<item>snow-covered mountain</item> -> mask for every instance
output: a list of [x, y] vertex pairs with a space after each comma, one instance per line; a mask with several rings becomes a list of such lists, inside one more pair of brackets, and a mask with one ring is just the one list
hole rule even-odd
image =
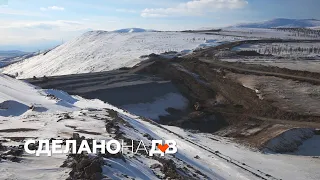
[[161, 53], [171, 51], [181, 51], [192, 50], [200, 46], [207, 46], [216, 45], [209, 40], [217, 40], [230, 41], [234, 40], [234, 37], [223, 38], [220, 36], [201, 34], [170, 32], [154, 32], [132, 33], [117, 33], [101, 31], [91, 31], [71, 41], [57, 47], [50, 51], [9, 66], [3, 69], [5, 73], [14, 75], [18, 73], [20, 78], [30, 78], [34, 76], [38, 77], [47, 76], [73, 74], [106, 71], [120, 68], [133, 66], [142, 61], [140, 56], [144, 55], [148, 55], [152, 53]]
[[121, 29], [113, 31], [113, 32], [122, 33], [129, 33], [144, 32], [157, 32], [156, 30], [152, 30], [139, 28], [124, 28], [126, 29]]
[[253, 23], [246, 23], [233, 26], [231, 27], [240, 28], [278, 28], [285, 27], [296, 28], [300, 28], [315, 27], [320, 26], [320, 20], [312, 19], [294, 19], [276, 18], [278, 19], [274, 19], [266, 21]]

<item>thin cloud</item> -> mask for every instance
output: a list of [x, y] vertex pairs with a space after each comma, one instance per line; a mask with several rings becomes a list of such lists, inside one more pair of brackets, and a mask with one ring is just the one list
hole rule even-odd
[[62, 29], [66, 31], [70, 31], [88, 28], [82, 23], [77, 21], [55, 20], [57, 21], [23, 21], [11, 22], [5, 21], [1, 22], [0, 29], [19, 29], [21, 30], [26, 29], [24, 30], [31, 29], [51, 30], [53, 29]]
[[188, 2], [179, 4], [178, 6], [169, 8], [149, 8], [145, 9], [141, 12], [141, 16], [144, 17], [158, 17], [177, 16], [196, 16], [203, 15], [207, 13], [213, 12], [220, 9], [237, 9], [244, 8], [248, 3], [248, 1], [244, 0], [193, 0]]
[[63, 7], [55, 6], [51, 6], [46, 8], [45, 7], [41, 7], [40, 10], [43, 11], [51, 10], [56, 11], [63, 11], [66, 9]]
[[27, 16], [44, 17], [45, 15], [43, 13], [33, 12], [21, 10], [17, 10], [9, 8], [8, 6], [4, 5], [5, 6], [0, 6], [0, 15], [3, 14], [8, 15], [23, 16]]

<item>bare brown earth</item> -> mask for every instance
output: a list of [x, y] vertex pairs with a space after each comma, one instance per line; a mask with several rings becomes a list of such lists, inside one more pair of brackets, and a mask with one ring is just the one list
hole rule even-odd
[[271, 76], [265, 77], [266, 76], [248, 75], [242, 74], [228, 73], [227, 77], [235, 80], [244, 85], [244, 86], [256, 91], [258, 96], [269, 101], [274, 105], [278, 107], [283, 110], [294, 112], [297, 112], [301, 114], [306, 114], [320, 115], [320, 85], [314, 85], [309, 83], [280, 78]]
[[188, 57], [175, 59], [169, 63], [161, 60], [161, 58], [141, 69], [139, 73], [147, 73], [160, 76], [170, 80], [179, 87], [179, 89], [194, 105], [195, 111], [180, 119], [175, 121], [166, 122], [166, 118], [162, 119], [162, 123], [172, 125], [180, 126], [184, 128], [195, 129], [208, 132], [213, 132], [224, 136], [233, 137], [242, 142], [254, 147], [262, 148], [269, 140], [292, 128], [320, 128], [320, 112], [318, 108], [320, 104], [319, 92], [320, 74], [313, 72], [292, 70], [283, 68], [241, 63], [224, 62], [212, 57], [222, 48], [220, 47], [203, 50], [206, 53], [198, 52]]

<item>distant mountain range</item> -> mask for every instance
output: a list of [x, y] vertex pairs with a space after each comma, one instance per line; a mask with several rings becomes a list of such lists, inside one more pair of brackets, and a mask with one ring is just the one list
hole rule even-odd
[[320, 20], [314, 19], [294, 19], [276, 18], [278, 19], [274, 19], [266, 21], [253, 23], [245, 23], [236, 25], [230, 27], [237, 28], [282, 28], [280, 27], [286, 28], [290, 27], [291, 28], [302, 28], [315, 27], [319, 27], [320, 25]]
[[17, 50], [10, 50], [8, 51], [0, 51], [0, 58], [4, 58], [13, 57], [24, 55], [29, 53]]

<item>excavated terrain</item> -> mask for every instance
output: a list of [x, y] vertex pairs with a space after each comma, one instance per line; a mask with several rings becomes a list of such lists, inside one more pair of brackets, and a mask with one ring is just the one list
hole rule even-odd
[[[203, 132], [207, 132], [229, 137], [233, 137], [238, 141], [253, 147], [261, 149], [272, 139], [293, 128], [308, 128], [315, 129], [320, 128], [320, 116], [319, 111], [313, 107], [319, 105], [317, 100], [318, 96], [317, 92], [309, 93], [317, 98], [311, 97], [305, 98], [303, 103], [297, 96], [307, 95], [300, 92], [295, 92], [289, 91], [292, 86], [286, 85], [287, 90], [279, 94], [280, 88], [286, 84], [294, 83], [294, 88], [305, 87], [317, 90], [320, 83], [320, 73], [292, 70], [282, 68], [240, 63], [224, 62], [215, 57], [215, 54], [243, 43], [255, 43], [253, 42], [244, 41], [219, 46], [198, 51], [185, 57], [168, 60], [160, 56], [154, 55], [150, 56], [148, 61], [145, 61], [134, 67], [104, 73], [76, 75], [35, 79], [29, 79], [28, 81], [43, 88], [54, 88], [61, 89], [72, 94], [80, 94], [76, 92], [80, 89], [86, 89], [84, 84], [76, 86], [76, 84], [85, 80], [91, 83], [89, 88], [97, 90], [96, 86], [103, 82], [94, 83], [90, 78], [98, 79], [102, 81], [116, 81], [118, 78], [110, 79], [111, 76], [104, 77], [104, 74], [115, 75], [120, 79], [124, 77], [137, 78], [157, 78], [157, 81], [171, 82], [170, 86], [174, 85], [174, 91], [178, 91], [189, 100], [189, 108], [183, 111], [171, 108], [167, 110], [170, 115], [160, 117], [160, 123], [168, 125], [172, 125]], [[99, 98], [105, 89], [98, 88], [100, 93], [80, 93], [81, 96], [92, 98]], [[70, 80], [67, 87], [57, 83], [67, 79]], [[283, 96], [289, 98], [289, 100], [284, 100]], [[273, 78], [274, 81], [269, 80]], [[273, 83], [272, 88], [270, 84]]]

